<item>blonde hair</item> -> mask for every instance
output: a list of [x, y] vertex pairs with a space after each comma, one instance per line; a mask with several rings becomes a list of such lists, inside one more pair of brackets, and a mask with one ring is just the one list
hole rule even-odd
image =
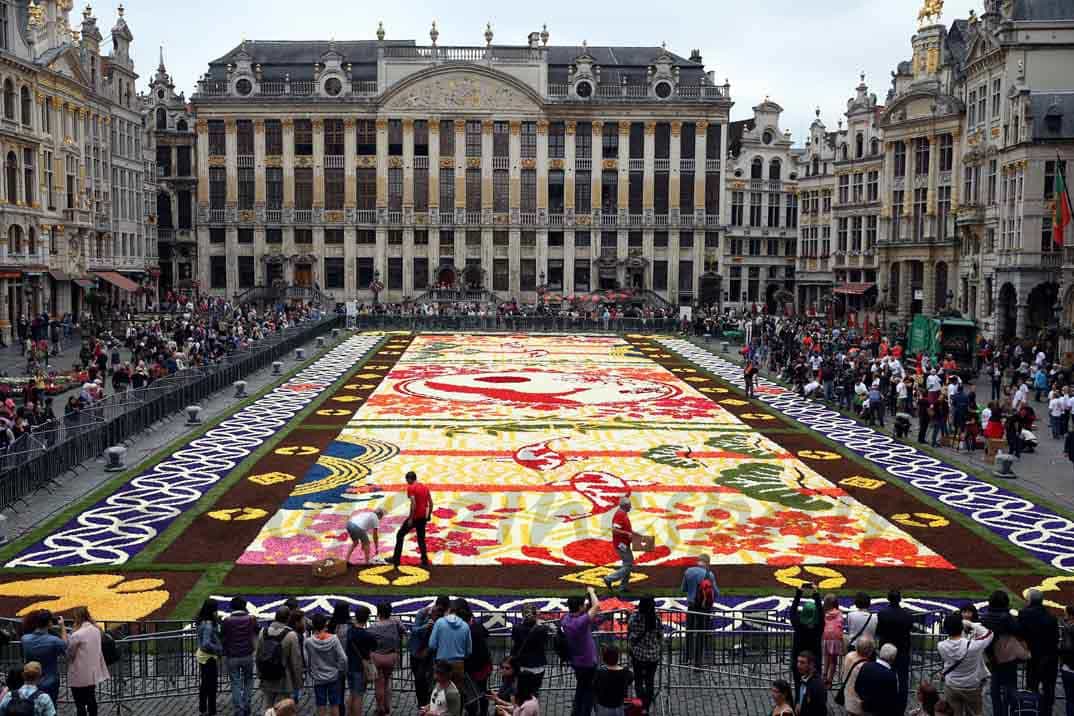
[[273, 708], [275, 716], [297, 716], [297, 707], [295, 701], [289, 698], [288, 699], [284, 699], [276, 703]]
[[31, 661], [24, 664], [22, 675], [25, 682], [35, 683], [42, 677], [42, 667], [40, 663], [36, 661]]

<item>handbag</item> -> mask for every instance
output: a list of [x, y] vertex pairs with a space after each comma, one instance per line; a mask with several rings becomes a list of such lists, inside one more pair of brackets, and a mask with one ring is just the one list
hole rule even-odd
[[841, 706], [845, 706], [845, 690], [848, 683], [855, 670], [868, 661], [870, 659], [862, 658], [853, 664], [846, 677], [842, 682], [839, 689], [835, 695], [834, 700], [837, 705]]
[[870, 613], [866, 621], [858, 631], [851, 639], [848, 634], [843, 636], [847, 639], [846, 644], [849, 651], [853, 647], [875, 617], [875, 614]]
[[1011, 634], [1008, 634], [1001, 637], [993, 646], [993, 658], [996, 664], [1003, 664], [1020, 661], [1027, 661], [1030, 657], [1030, 652], [1028, 646], [1024, 640]]

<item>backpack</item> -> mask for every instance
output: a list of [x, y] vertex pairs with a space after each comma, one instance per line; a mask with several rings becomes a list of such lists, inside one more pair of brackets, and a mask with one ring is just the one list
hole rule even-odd
[[278, 681], [284, 678], [286, 674], [283, 655], [282, 642], [291, 630], [287, 627], [276, 637], [269, 636], [267, 627], [262, 630], [261, 641], [257, 648], [256, 661], [257, 670], [260, 679], [270, 681]]
[[102, 631], [101, 644], [102, 654], [106, 665], [111, 666], [120, 660], [120, 654], [117, 642], [115, 637], [110, 631]]
[[35, 716], [35, 706], [36, 700], [41, 693], [36, 687], [29, 697], [23, 697], [19, 690], [13, 691], [5, 712], [6, 716]]
[[563, 663], [570, 662], [570, 650], [568, 641], [565, 633], [562, 627], [561, 623], [557, 622], [554, 636], [553, 637], [553, 648], [555, 653]]
[[707, 611], [713, 607], [715, 600], [715, 584], [711, 578], [712, 574], [707, 572], [703, 579], [699, 583], [696, 589], [695, 595], [694, 606]]

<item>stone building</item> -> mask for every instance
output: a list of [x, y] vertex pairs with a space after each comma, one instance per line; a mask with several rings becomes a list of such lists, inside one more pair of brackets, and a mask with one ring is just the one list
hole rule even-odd
[[798, 255], [796, 270], [797, 307], [799, 311], [808, 315], [827, 315], [834, 310], [834, 288], [835, 276], [832, 263], [832, 204], [836, 186], [834, 168], [838, 145], [846, 138], [840, 119], [838, 131], [829, 132], [820, 117], [822, 111], [818, 107], [805, 144], [805, 150], [799, 158], [799, 203], [800, 209]]
[[532, 303], [541, 292], [575, 294], [603, 288], [633, 288], [676, 304], [697, 300], [708, 247], [715, 254], [723, 215], [721, 161], [728, 151], [729, 84], [716, 85], [695, 50], [688, 60], [659, 47], [550, 46], [548, 32], [532, 33], [524, 45], [498, 45], [487, 27], [484, 46], [440, 46], [434, 24], [428, 45], [387, 39], [381, 27], [374, 42], [246, 42], [212, 63], [191, 103], [197, 116], [197, 275], [212, 294], [228, 296], [280, 286], [296, 287], [289, 295], [326, 294], [329, 300], [400, 301], [444, 284], [486, 290]]
[[764, 305], [769, 312], [780, 312], [794, 304], [795, 268], [798, 228], [798, 159], [801, 151], [792, 149], [791, 132], [781, 130], [779, 124], [782, 107], [767, 99], [753, 108], [754, 118], [731, 123], [727, 173], [728, 194], [730, 203], [722, 255], [725, 299], [735, 307], [752, 309]]
[[159, 289], [162, 296], [173, 290], [189, 290], [196, 287], [197, 251], [196, 216], [197, 177], [195, 120], [187, 105], [184, 93], [175, 93], [175, 86], [166, 69], [162, 48], [159, 65], [142, 103], [148, 135], [151, 141], [150, 156], [153, 182], [152, 193], [147, 198], [147, 212], [153, 216], [160, 261]]
[[0, 84], [4, 104], [0, 121], [0, 150], [4, 164], [0, 187], [0, 326], [7, 337], [17, 317], [46, 312], [57, 315], [88, 311], [86, 297], [90, 292], [115, 302], [140, 300], [139, 280], [154, 261], [155, 247], [145, 242], [141, 206], [141, 120], [135, 101], [135, 75], [129, 52], [132, 36], [121, 11], [111, 32], [112, 54], [102, 57], [100, 44], [103, 39], [88, 5], [78, 31], [69, 26], [70, 0], [43, 0], [32, 2], [0, 2]]

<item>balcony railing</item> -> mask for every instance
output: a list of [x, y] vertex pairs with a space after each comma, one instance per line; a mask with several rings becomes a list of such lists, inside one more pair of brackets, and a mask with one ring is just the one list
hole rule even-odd
[[374, 224], [377, 222], [376, 211], [375, 209], [358, 209], [356, 212], [357, 223], [362, 224]]
[[384, 59], [399, 60], [416, 60], [425, 61], [434, 60], [452, 62], [479, 62], [487, 59], [537, 62], [545, 59], [544, 48], [490, 46], [492, 47], [472, 46], [440, 47], [436, 46], [387, 46], [382, 49]]
[[666, 214], [654, 214], [654, 225], [658, 227], [667, 227], [669, 224], [669, 216]]
[[441, 210], [439, 213], [439, 221], [440, 225], [446, 225], [450, 226], [455, 224], [455, 216], [454, 211], [448, 210]]
[[255, 165], [255, 159], [253, 155], [239, 154], [236, 158], [237, 168], [253, 168]]
[[520, 224], [526, 226], [537, 226], [537, 214], [534, 212], [521, 212], [520, 215]]
[[313, 221], [313, 209], [295, 209], [294, 214], [294, 223], [299, 224], [311, 224]]
[[492, 166], [493, 170], [508, 170], [510, 161], [509, 157], [493, 156], [492, 159]]
[[550, 226], [561, 227], [564, 225], [564, 215], [561, 213], [548, 213], [548, 222]]
[[395, 225], [403, 223], [403, 211], [387, 211], [387, 220], [389, 224], [395, 224]]
[[352, 93], [356, 95], [367, 96], [372, 96], [378, 94], [378, 89], [376, 80], [356, 80], [352, 82]]
[[415, 155], [413, 158], [413, 168], [416, 170], [428, 170], [429, 166], [429, 157], [426, 155]]
[[575, 162], [575, 171], [592, 171], [592, 157], [576, 157]]
[[469, 210], [465, 212], [465, 219], [466, 225], [473, 226], [478, 226], [482, 224], [482, 212]]
[[326, 169], [344, 169], [344, 155], [328, 155], [326, 154], [324, 158], [324, 165]]
[[211, 223], [223, 223], [226, 219], [226, 209], [215, 209], [209, 208], [209, 219]]
[[290, 83], [291, 94], [297, 96], [310, 96], [314, 94], [316, 90], [316, 83], [312, 81], [294, 81]]
[[635, 214], [633, 213], [628, 215], [628, 225], [632, 227], [640, 227], [644, 225], [644, 214]]
[[721, 167], [721, 159], [706, 159], [706, 172], [716, 172], [720, 171]]
[[695, 171], [695, 160], [692, 158], [680, 158], [680, 172], [687, 172], [691, 173]]
[[602, 213], [600, 222], [601, 226], [610, 226], [615, 227], [618, 223], [618, 213]]
[[266, 223], [273, 224], [282, 224], [282, 209], [270, 209], [272, 208], [266, 210]]
[[12, 266], [42, 266], [48, 264], [48, 255], [42, 245], [42, 250], [38, 252], [21, 252], [9, 253], [8, 246], [0, 246], [0, 264]]
[[86, 262], [87, 268], [91, 269], [106, 269], [114, 267], [114, 260], [109, 257], [87, 257]]
[[630, 158], [628, 161], [628, 168], [630, 172], [644, 172], [644, 158]]
[[654, 160], [654, 171], [659, 172], [665, 172], [665, 173], [670, 171], [670, 159], [666, 158], [658, 158]]
[[169, 242], [173, 241], [174, 235], [173, 229], [169, 228], [157, 228], [157, 237], [158, 241], [165, 242]]
[[561, 83], [552, 83], [548, 85], [548, 97], [568, 97], [568, 85]]
[[286, 83], [281, 81], [263, 81], [259, 83], [259, 94], [262, 96], [281, 96], [285, 94], [286, 90]]

